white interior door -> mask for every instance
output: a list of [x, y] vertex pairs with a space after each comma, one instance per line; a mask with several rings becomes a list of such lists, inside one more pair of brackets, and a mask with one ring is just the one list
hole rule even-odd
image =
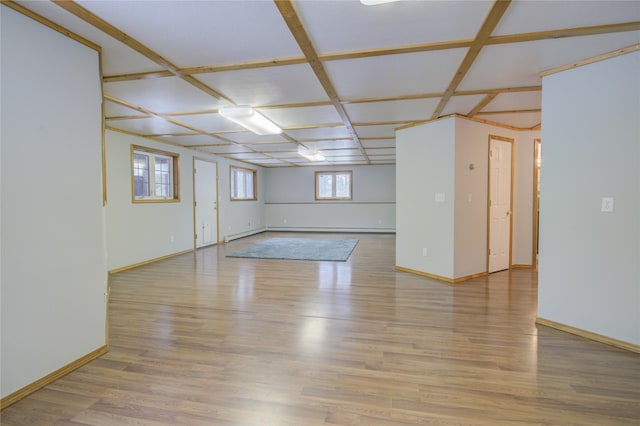
[[511, 226], [511, 178], [512, 156], [512, 142], [495, 139], [490, 139], [489, 168], [489, 253], [488, 269], [490, 273], [510, 268]]
[[217, 205], [217, 164], [212, 162], [194, 159], [194, 190], [195, 244], [196, 248], [217, 243], [218, 228]]

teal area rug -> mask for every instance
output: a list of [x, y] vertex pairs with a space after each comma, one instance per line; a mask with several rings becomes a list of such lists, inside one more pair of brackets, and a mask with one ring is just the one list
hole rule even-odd
[[359, 240], [355, 239], [326, 239], [304, 238], [273, 238], [266, 241], [258, 243], [246, 249], [238, 251], [226, 256], [228, 257], [251, 258], [278, 259], [299, 260], [328, 261], [346, 261], [349, 257], [354, 249]]

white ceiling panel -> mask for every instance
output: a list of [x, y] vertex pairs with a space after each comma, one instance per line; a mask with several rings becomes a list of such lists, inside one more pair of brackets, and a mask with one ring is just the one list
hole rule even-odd
[[516, 110], [537, 109], [541, 108], [541, 99], [542, 95], [541, 91], [531, 91], [533, 92], [515, 93], [503, 93], [499, 95], [483, 108], [482, 111], [511, 111]]
[[299, 103], [321, 101], [329, 101], [328, 97], [312, 70], [308, 64], [298, 64], [285, 66], [251, 69], [203, 74], [198, 74], [197, 78], [212, 87], [221, 92], [239, 104], [255, 106]]
[[335, 108], [330, 104], [325, 106], [314, 106], [294, 108], [265, 109], [259, 111], [265, 116], [283, 128], [319, 124], [343, 123]]
[[337, 1], [328, 3], [321, 1], [296, 1], [296, 9], [314, 44], [319, 53], [325, 53], [399, 46], [421, 43], [474, 38], [493, 2], [486, 1], [405, 1], [370, 7], [362, 5], [359, 1]]
[[430, 118], [439, 101], [439, 98], [430, 98], [426, 99], [418, 99], [391, 101], [370, 103], [358, 103], [344, 105], [352, 121], [356, 123], [382, 122], [389, 121], [403, 121], [422, 120]]
[[464, 96], [453, 96], [447, 104], [441, 114], [442, 116], [447, 115], [455, 113], [466, 115], [474, 108], [484, 99], [486, 95], [466, 95]]
[[214, 136], [210, 135], [196, 134], [184, 136], [171, 135], [173, 136], [163, 136], [159, 138], [184, 146], [205, 145], [222, 144], [226, 144], [226, 142]]
[[401, 125], [399, 124], [393, 124], [391, 125], [379, 125], [357, 126], [353, 126], [356, 132], [360, 138], [372, 138], [395, 137], [395, 129]]
[[216, 146], [206, 147], [207, 150], [213, 153], [218, 154], [244, 153], [251, 152], [248, 148], [242, 145], [226, 145], [222, 146]]
[[343, 140], [319, 141], [308, 141], [303, 143], [307, 148], [312, 149], [327, 149], [354, 148], [358, 148], [358, 145], [353, 140], [349, 139]]
[[149, 117], [151, 118], [124, 120], [109, 120], [106, 124], [110, 127], [137, 133], [144, 135], [162, 135], [166, 134], [190, 132], [188, 129], [178, 126], [158, 117]]
[[226, 139], [236, 142], [241, 143], [258, 144], [262, 143], [266, 144], [271, 143], [287, 142], [287, 139], [281, 135], [257, 135], [248, 131], [243, 132], [233, 133], [224, 133], [222, 136]]
[[209, 113], [205, 114], [197, 114], [173, 116], [171, 118], [182, 123], [184, 123], [199, 129], [209, 132], [243, 131], [245, 131], [245, 129], [239, 125], [227, 119], [216, 113]]
[[258, 146], [252, 145], [247, 145], [247, 146], [255, 149], [259, 149], [262, 152], [268, 152], [268, 153], [280, 151], [297, 151], [298, 145], [294, 143], [283, 143], [281, 144], [262, 144]]
[[221, 104], [218, 100], [177, 77], [166, 77], [162, 78], [127, 81], [110, 82], [103, 85], [105, 94], [145, 108], [157, 113], [164, 113], [186, 111], [197, 111], [217, 109]]
[[79, 1], [80, 4], [110, 22], [118, 28], [181, 67], [187, 67], [205, 64], [218, 64], [235, 63], [301, 55], [301, 51], [289, 31], [273, 2], [259, 1]]
[[339, 149], [335, 150], [325, 149], [326, 150], [322, 150], [323, 155], [328, 158], [328, 157], [345, 156], [351, 156], [360, 154], [360, 151], [356, 149]]
[[529, 113], [518, 113], [496, 114], [479, 114], [475, 116], [481, 119], [504, 124], [522, 129], [527, 129], [539, 125], [541, 122], [541, 113], [537, 112], [531, 112]]
[[110, 118], [108, 117], [127, 116], [140, 116], [144, 114], [134, 109], [129, 108], [119, 104], [107, 100], [104, 102], [105, 110], [105, 117]]
[[[320, 164], [392, 164], [395, 160], [395, 129], [414, 122], [431, 119], [441, 97], [422, 97], [444, 93], [458, 72], [461, 61], [495, 1], [491, 0], [402, 1], [369, 8], [358, 1], [293, 0], [302, 28], [289, 14], [280, 12], [274, 1], [244, 0], [161, 1], [81, 0], [78, 4], [88, 9], [89, 14], [66, 12], [76, 4], [39, 1], [18, 1], [24, 6], [101, 47], [106, 117], [140, 117], [139, 107], [150, 111], [150, 118], [107, 120], [107, 126], [141, 136], [152, 135], [170, 143], [228, 157], [239, 154], [242, 161], [268, 167], [313, 166]], [[468, 114], [492, 92], [500, 93], [475, 116], [489, 121], [519, 128], [530, 128], [540, 123], [541, 112], [525, 112], [540, 109], [541, 91], [517, 90], [542, 84], [538, 73], [640, 43], [640, 1], [513, 1], [454, 92], [477, 91], [475, 95], [455, 96], [448, 99], [439, 115]], [[209, 93], [212, 88], [234, 104], [250, 104], [285, 130], [282, 135], [258, 136], [214, 113], [222, 103]], [[333, 155], [331, 162], [313, 163], [297, 155], [297, 142]], [[554, 38], [550, 32], [590, 26], [598, 35]], [[519, 34], [537, 32], [539, 40], [517, 42]], [[154, 117], [153, 113], [170, 115], [185, 128]], [[503, 44], [493, 44], [496, 35], [514, 35]], [[344, 107], [346, 118], [329, 102], [330, 98]], [[297, 45], [296, 36], [311, 39], [311, 45]], [[133, 105], [131, 109], [108, 99], [112, 97]], [[313, 67], [317, 57], [326, 75]], [[362, 146], [372, 155], [368, 160], [362, 157]], [[360, 140], [360, 144], [347, 129], [352, 126]], [[619, 23], [635, 31], [619, 32]], [[282, 162], [270, 158], [275, 155], [291, 160]], [[206, 72], [220, 66], [229, 71]], [[197, 149], [195, 145], [221, 144]], [[197, 134], [197, 130], [213, 136]]]
[[515, 1], [510, 5], [502, 19], [494, 31], [494, 35], [502, 35], [553, 30], [560, 28], [573, 28], [634, 21], [640, 21], [640, 3], [636, 1], [594, 1]]
[[362, 145], [366, 148], [384, 148], [395, 147], [396, 143], [395, 139], [379, 139], [375, 140], [361, 140]]
[[350, 136], [349, 132], [345, 126], [333, 126], [331, 127], [325, 127], [304, 129], [292, 130], [287, 130], [286, 133], [290, 136], [299, 141], [331, 139], [346, 138]]
[[576, 37], [560, 39], [487, 46], [482, 50], [465, 78], [457, 90], [473, 90], [481, 88], [496, 88], [541, 85], [539, 73], [545, 70], [568, 64], [635, 44], [640, 43], [640, 31], [592, 36]]
[[160, 69], [159, 65], [132, 49], [69, 13], [65, 10], [53, 3], [48, 1], [19, 1], [17, 2], [52, 21], [58, 23], [67, 29], [102, 47], [102, 67], [104, 75], [142, 72], [153, 71]]
[[380, 161], [395, 161], [396, 157], [395, 155], [370, 155], [370, 158], [373, 162], [373, 160]]
[[259, 153], [239, 153], [235, 154], [236, 153], [227, 155], [227, 157], [236, 159], [245, 160], [250, 160], [267, 159], [272, 157]]
[[451, 49], [446, 50], [396, 55], [334, 61], [326, 62], [325, 67], [333, 84], [343, 99], [402, 96], [414, 93], [441, 93], [445, 91], [451, 80], [451, 76], [459, 66], [468, 49]]
[[368, 155], [395, 155], [396, 151], [395, 148], [386, 148], [384, 149], [366, 149], [367, 156]]

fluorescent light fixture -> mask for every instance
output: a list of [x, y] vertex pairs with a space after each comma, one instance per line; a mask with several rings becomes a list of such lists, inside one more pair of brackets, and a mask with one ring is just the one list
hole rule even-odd
[[222, 106], [218, 111], [220, 115], [234, 122], [259, 135], [272, 135], [282, 133], [282, 129], [249, 106], [244, 105], [240, 106]]
[[326, 159], [325, 158], [322, 154], [315, 150], [308, 149], [302, 148], [304, 147], [299, 147], [298, 150], [299, 155], [300, 155], [306, 158], [311, 161], [323, 161]]
[[400, 0], [360, 0], [360, 2], [364, 5], [369, 6], [373, 6], [381, 4], [395, 2]]

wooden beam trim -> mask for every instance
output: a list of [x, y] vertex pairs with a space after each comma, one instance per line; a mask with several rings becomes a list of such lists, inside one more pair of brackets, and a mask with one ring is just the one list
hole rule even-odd
[[630, 46], [582, 60], [569, 64], [547, 70], [543, 71], [539, 74], [540, 77], [544, 77], [552, 74], [564, 71], [586, 65], [601, 61], [626, 54], [634, 52], [640, 50], [640, 44], [636, 44], [631, 46]]
[[432, 119], [437, 117], [441, 114], [449, 100], [453, 95], [458, 86], [466, 75], [484, 45], [499, 22], [512, 0], [496, 0], [493, 5], [468, 51], [446, 90], [444, 95], [437, 106], [432, 115]]
[[491, 102], [494, 98], [498, 96], [498, 94], [496, 93], [486, 95], [467, 115], [469, 116], [473, 116], [475, 115]]
[[52, 2], [79, 18], [136, 51], [159, 65], [167, 70], [171, 73], [216, 98], [227, 102], [233, 105], [236, 104], [223, 95], [191, 76], [182, 74], [177, 66], [140, 42], [78, 4], [72, 1], [66, 0], [52, 0]]
[[489, 111], [482, 111], [478, 112], [475, 114], [468, 114], [468, 116], [479, 115], [491, 115], [504, 114], [525, 113], [534, 113], [541, 112], [541, 108], [537, 108], [533, 109], [529, 109], [513, 110]]
[[486, 45], [493, 45], [515, 43], [573, 37], [623, 32], [640, 30], [640, 21], [594, 26], [583, 27], [535, 32], [508, 35], [492, 36], [487, 40]]
[[317, 55], [321, 61], [329, 61], [351, 59], [357, 59], [378, 56], [406, 54], [409, 53], [418, 53], [432, 51], [453, 49], [460, 48], [467, 48], [472, 45], [473, 40], [468, 39], [466, 40], [456, 40], [417, 44], [397, 47], [383, 48], [334, 53], [323, 54]]
[[85, 38], [34, 12], [11, 0], [1, 0], [1, 4], [6, 6], [38, 22], [90, 48], [99, 52], [101, 51], [101, 47]]
[[346, 111], [341, 103], [337, 93], [326, 72], [314, 48], [312, 43], [303, 26], [296, 12], [291, 0], [274, 0], [275, 4], [290, 30], [291, 33], [300, 47], [306, 58], [335, 108], [343, 121], [354, 142], [356, 142], [367, 161], [369, 160], [356, 132], [353, 127]]

